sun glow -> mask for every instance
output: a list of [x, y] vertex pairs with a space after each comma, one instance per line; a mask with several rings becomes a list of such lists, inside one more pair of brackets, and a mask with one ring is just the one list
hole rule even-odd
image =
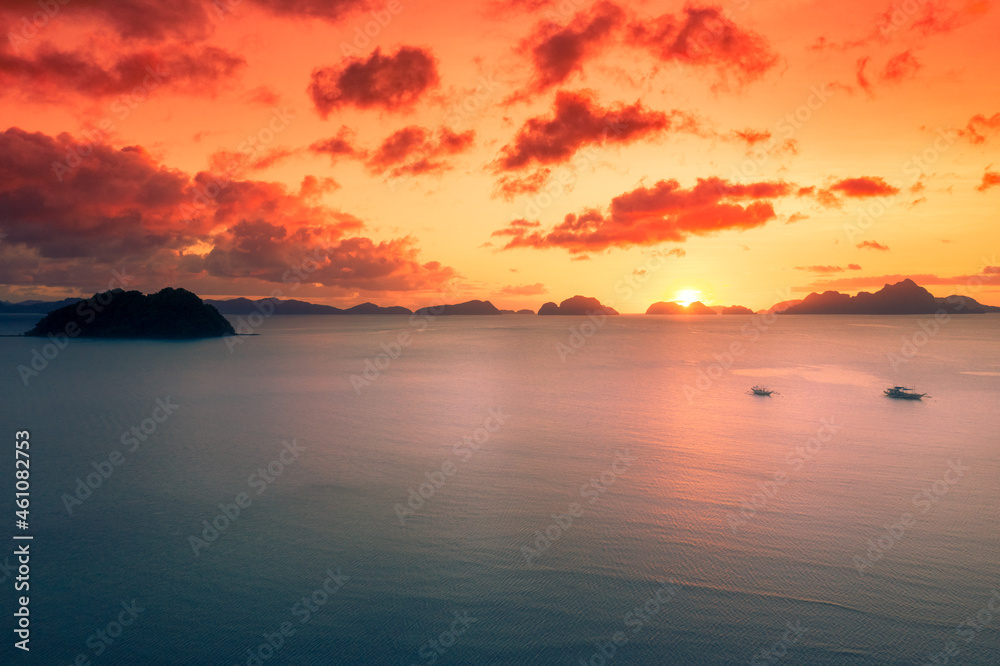
[[686, 307], [692, 303], [701, 300], [702, 292], [696, 289], [684, 289], [676, 291], [674, 301]]

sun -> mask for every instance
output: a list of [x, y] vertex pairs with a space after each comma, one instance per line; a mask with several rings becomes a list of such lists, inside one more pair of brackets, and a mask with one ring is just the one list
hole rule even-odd
[[695, 289], [680, 289], [675, 294], [674, 301], [686, 307], [692, 303], [701, 299], [702, 291]]

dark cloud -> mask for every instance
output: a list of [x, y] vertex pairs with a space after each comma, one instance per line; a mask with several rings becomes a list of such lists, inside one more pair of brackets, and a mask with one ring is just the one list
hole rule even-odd
[[839, 180], [827, 189], [832, 192], [843, 194], [844, 196], [860, 198], [876, 196], [886, 196], [898, 194], [900, 190], [886, 182], [883, 178], [865, 176]]
[[694, 187], [685, 190], [676, 180], [660, 181], [651, 187], [642, 187], [615, 197], [611, 202], [608, 214], [591, 208], [579, 214], [568, 214], [561, 223], [548, 230], [542, 230], [537, 222], [517, 220], [494, 232], [493, 236], [509, 238], [503, 249], [523, 247], [543, 248], [560, 247], [574, 254], [599, 251], [614, 247], [647, 246], [669, 241], [679, 242], [691, 235], [705, 235], [724, 230], [741, 230], [761, 226], [776, 218], [771, 199], [787, 196], [794, 192], [794, 186], [783, 182], [763, 182], [748, 184], [735, 184], [717, 178], [699, 179]]
[[631, 43], [647, 47], [662, 61], [715, 68], [725, 84], [732, 82], [743, 84], [758, 79], [779, 61], [765, 38], [755, 32], [739, 27], [718, 7], [688, 5], [681, 16], [665, 14], [653, 20], [637, 21], [629, 24], [629, 35]]
[[351, 59], [344, 67], [321, 67], [313, 71], [308, 91], [320, 115], [325, 118], [334, 110], [344, 106], [353, 106], [365, 109], [378, 107], [395, 111], [412, 107], [425, 92], [437, 86], [439, 82], [436, 62], [430, 51], [417, 47], [400, 47], [394, 55], [383, 56], [380, 49], [376, 49], [367, 60], [359, 58]]
[[622, 144], [657, 135], [668, 130], [681, 131], [697, 131], [697, 122], [690, 115], [677, 111], [666, 113], [646, 109], [639, 101], [629, 105], [618, 104], [612, 107], [601, 107], [587, 93], [560, 91], [556, 97], [552, 116], [530, 118], [524, 123], [511, 143], [505, 146], [494, 166], [499, 171], [519, 170], [533, 164], [542, 165], [558, 164], [569, 159], [582, 147], [601, 143]]
[[354, 131], [346, 126], [342, 126], [336, 136], [323, 140], [317, 141], [310, 145], [309, 150], [315, 153], [328, 155], [334, 163], [341, 157], [364, 157], [364, 151], [355, 147], [355, 135]]
[[408, 126], [392, 134], [374, 151], [369, 155], [366, 164], [371, 171], [381, 174], [389, 171], [394, 178], [403, 175], [417, 175], [427, 173], [439, 173], [449, 169], [450, 165], [441, 158], [463, 152], [473, 145], [475, 133], [472, 129], [462, 133], [457, 133], [446, 127], [440, 127], [436, 135], [428, 129], [417, 126]]
[[[365, 224], [353, 215], [315, 204], [319, 194], [337, 187], [331, 179], [305, 178], [300, 192], [289, 192], [282, 184], [236, 179], [229, 175], [204, 171], [193, 176], [160, 164], [140, 147], [115, 148], [101, 143], [82, 143], [65, 134], [54, 137], [13, 128], [0, 133], [0, 234], [7, 234], [0, 246], [0, 283], [41, 287], [70, 286], [85, 290], [106, 286], [109, 270], [125, 265], [139, 267], [150, 289], [184, 279], [233, 278], [283, 283], [287, 271], [309, 257], [317, 263], [308, 280], [329, 287], [372, 290], [410, 290], [435, 288], [456, 275], [452, 269], [435, 262], [420, 262], [414, 239], [406, 238], [377, 242], [359, 235]], [[52, 165], [70, 154], [79, 158], [56, 178]]]
[[104, 97], [127, 94], [141, 101], [161, 86], [188, 92], [203, 92], [214, 93], [219, 83], [232, 77], [247, 64], [242, 57], [217, 47], [206, 46], [196, 51], [182, 51], [175, 48], [163, 48], [158, 51], [148, 50], [121, 55], [109, 66], [100, 65], [89, 53], [58, 51], [46, 45], [30, 56], [22, 56], [0, 51], [0, 86], [20, 90], [29, 96], [43, 99], [60, 97], [69, 91], [92, 97]]
[[522, 44], [522, 48], [531, 52], [536, 77], [532, 84], [532, 92], [541, 92], [563, 82], [573, 73], [581, 70], [583, 61], [594, 54], [611, 37], [613, 33], [625, 20], [625, 13], [621, 8], [610, 2], [604, 1], [578, 13], [567, 26], [561, 27], [551, 22], [546, 22], [539, 26], [531, 37]]

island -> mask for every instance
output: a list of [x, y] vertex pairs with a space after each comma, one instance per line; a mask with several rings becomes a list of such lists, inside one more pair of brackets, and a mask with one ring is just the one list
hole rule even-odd
[[672, 302], [658, 302], [650, 305], [645, 314], [650, 315], [716, 315], [717, 312], [699, 301], [694, 301], [686, 306], [680, 303]]
[[275, 298], [252, 300], [244, 298], [225, 300], [206, 300], [205, 302], [216, 307], [220, 313], [227, 315], [244, 315], [256, 312], [269, 312], [276, 315], [328, 315], [413, 314], [408, 308], [397, 306], [383, 307], [367, 302], [345, 309], [293, 299], [284, 300]]
[[725, 315], [753, 315], [754, 311], [751, 309], [744, 306], [734, 305], [733, 306], [723, 307], [720, 314]]
[[414, 314], [435, 316], [442, 315], [498, 315], [503, 314], [489, 301], [473, 300], [458, 304], [445, 304], [420, 308]]
[[595, 298], [577, 295], [563, 301], [558, 306], [553, 302], [548, 302], [542, 305], [537, 314], [540, 315], [589, 315], [594, 314], [619, 315], [619, 313], [611, 307], [602, 305], [599, 300]]
[[94, 338], [181, 339], [194, 339], [236, 335], [234, 328], [215, 307], [206, 304], [196, 295], [184, 289], [165, 288], [155, 294], [145, 295], [138, 291], [113, 290], [95, 294], [90, 299], [80, 300], [50, 312], [24, 335], [33, 337], [56, 336]]
[[979, 314], [1000, 312], [1000, 307], [984, 305], [969, 297], [954, 295], [943, 298], [934, 297], [931, 293], [910, 279], [906, 279], [891, 285], [887, 284], [876, 293], [860, 292], [854, 296], [834, 291], [810, 294], [799, 303], [784, 309], [781, 314], [824, 314], [879, 315], [931, 314], [941, 311], [953, 314]]

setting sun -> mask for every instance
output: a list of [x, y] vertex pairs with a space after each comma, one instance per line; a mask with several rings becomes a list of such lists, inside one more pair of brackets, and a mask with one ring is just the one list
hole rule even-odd
[[702, 292], [696, 289], [683, 289], [677, 291], [673, 300], [678, 303], [686, 307], [692, 303], [701, 300]]

